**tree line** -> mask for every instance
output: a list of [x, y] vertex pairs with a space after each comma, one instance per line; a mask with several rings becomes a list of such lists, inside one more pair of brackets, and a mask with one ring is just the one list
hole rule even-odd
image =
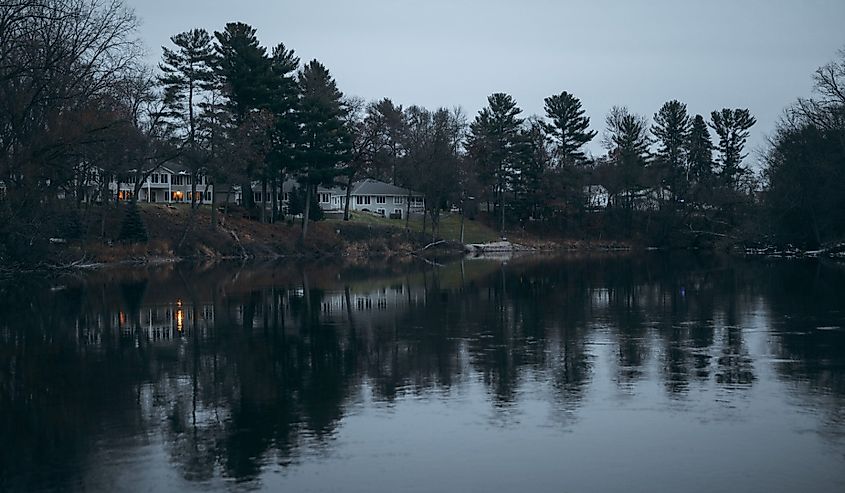
[[[349, 184], [362, 177], [372, 177], [425, 193], [425, 219], [435, 233], [445, 210], [485, 219], [502, 231], [525, 230], [571, 237], [631, 239], [659, 245], [708, 246], [754, 241], [820, 244], [843, 237], [843, 94], [845, 63], [841, 59], [816, 72], [817, 97], [797, 101], [775, 131], [760, 174], [748, 167], [746, 143], [756, 120], [746, 108], [721, 108], [704, 115], [691, 113], [683, 102], [670, 99], [649, 119], [620, 106], [611, 108], [600, 137], [576, 96], [566, 91], [545, 98], [543, 115], [526, 116], [510, 94], [494, 93], [471, 121], [461, 108], [428, 108], [398, 104], [387, 98], [369, 102], [342, 94], [330, 70], [317, 60], [304, 62], [285, 44], [263, 47], [253, 26], [233, 21], [214, 33], [198, 27], [172, 36], [156, 68], [146, 66], [135, 32], [138, 19], [118, 0], [10, 0], [0, 5], [0, 176], [2, 187], [0, 219], [5, 256], [20, 255], [51, 236], [73, 238], [95, 209], [104, 217], [119, 210], [110, 182], [134, 184], [133, 203], [146, 178], [170, 162], [180, 162], [192, 175], [191, 211], [197, 209], [198, 176], [214, 187], [211, 224], [216, 228], [219, 196], [226, 204], [238, 189], [244, 206], [263, 222], [277, 222], [285, 216], [280, 190], [287, 179], [298, 180], [302, 239], [307, 236], [309, 218], [317, 216], [317, 186], [346, 186], [345, 219], [349, 219]], [[597, 137], [606, 153], [594, 157], [586, 149]], [[254, 201], [253, 186], [261, 191], [261, 204]]]

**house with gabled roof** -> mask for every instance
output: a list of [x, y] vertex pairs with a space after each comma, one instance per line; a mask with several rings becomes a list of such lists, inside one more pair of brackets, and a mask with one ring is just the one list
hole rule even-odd
[[[353, 182], [350, 197], [350, 210], [368, 212], [394, 218], [404, 218], [408, 210], [412, 214], [418, 214], [424, 212], [424, 195], [418, 192], [373, 179], [365, 179]], [[321, 186], [317, 188], [317, 201], [321, 209], [327, 212], [343, 212], [346, 202], [346, 186], [339, 185], [332, 187]], [[296, 180], [290, 179], [285, 181], [282, 190], [282, 195], [277, 197], [285, 207], [288, 202], [291, 194], [299, 185]], [[255, 203], [262, 203], [262, 199], [266, 199], [268, 206], [272, 201], [272, 192], [268, 190], [265, 198], [257, 185], [253, 187], [253, 196]]]
[[[350, 209], [357, 211], [368, 211], [388, 217], [403, 218], [408, 210], [412, 214], [424, 212], [424, 194], [374, 179], [365, 179], [353, 183], [350, 198]], [[343, 209], [345, 202], [345, 189], [341, 197], [331, 196], [332, 205]]]

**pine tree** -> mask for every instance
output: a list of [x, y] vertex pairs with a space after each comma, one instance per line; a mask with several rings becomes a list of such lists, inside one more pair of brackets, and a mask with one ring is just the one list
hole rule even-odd
[[[269, 108], [274, 118], [271, 141], [271, 149], [268, 158], [267, 176], [273, 185], [274, 198], [285, 182], [287, 172], [293, 167], [295, 147], [300, 137], [298, 102], [300, 90], [296, 77], [296, 71], [299, 66], [300, 60], [292, 49], [288, 49], [281, 43], [273, 49], [270, 68], [271, 72], [269, 97]], [[274, 204], [272, 217], [275, 221], [276, 213], [281, 211], [281, 204]]]
[[509, 188], [516, 169], [520, 147], [523, 143], [521, 132], [524, 119], [518, 116], [522, 111], [510, 95], [503, 93], [495, 93], [488, 97], [488, 106], [480, 111], [471, 125], [468, 145], [470, 153], [477, 165], [485, 183], [497, 199], [500, 217], [500, 232], [504, 236], [505, 224], [505, 192]]
[[555, 145], [555, 153], [560, 165], [570, 165], [584, 160], [585, 156], [582, 150], [583, 146], [590, 142], [598, 133], [589, 130], [590, 120], [585, 114], [580, 100], [564, 90], [562, 93], [545, 98], [545, 113], [552, 123], [545, 123], [543, 127], [549, 137], [551, 137]]
[[689, 187], [686, 166], [686, 161], [684, 155], [692, 124], [687, 111], [686, 105], [676, 100], [672, 100], [664, 104], [654, 116], [654, 124], [651, 130], [659, 146], [656, 156], [663, 176], [673, 196], [673, 202], [680, 203], [685, 201]]
[[[223, 83], [224, 91], [237, 128], [245, 125], [254, 126], [255, 110], [266, 109], [269, 103], [273, 76], [271, 69], [271, 62], [264, 47], [258, 41], [255, 28], [243, 23], [228, 23], [222, 32], [215, 32], [216, 44], [215, 70]], [[241, 188], [244, 206], [254, 208], [251, 179], [259, 178], [266, 174], [264, 158], [249, 160], [240, 172], [244, 179]]]
[[212, 67], [213, 49], [210, 35], [203, 29], [194, 29], [170, 37], [176, 49], [163, 48], [162, 62], [158, 65], [163, 74], [159, 80], [164, 89], [163, 101], [167, 109], [166, 115], [173, 131], [180, 142], [185, 162], [191, 170], [191, 205], [195, 207], [196, 195], [196, 185], [205, 161], [200, 155], [197, 136], [197, 128], [203, 93], [211, 88], [213, 76]]
[[134, 201], [130, 201], [127, 206], [126, 212], [122, 221], [118, 240], [130, 243], [146, 242], [148, 239], [148, 235], [137, 205]]
[[718, 149], [719, 153], [717, 161], [720, 165], [719, 176], [723, 184], [732, 189], [736, 189], [740, 177], [746, 171], [740, 166], [747, 154], [743, 154], [744, 147], [749, 134], [749, 129], [756, 123], [756, 119], [752, 117], [748, 109], [731, 109], [725, 108], [719, 111], [712, 111], [711, 116], [711, 126], [719, 137]]
[[217, 43], [216, 71], [221, 75], [225, 82], [226, 92], [238, 122], [241, 123], [250, 111], [266, 106], [271, 77], [270, 62], [265, 48], [261, 46], [256, 36], [256, 29], [244, 23], [227, 23], [223, 32], [215, 32]]
[[[302, 68], [298, 77], [301, 96], [299, 103], [301, 123], [301, 141], [298, 147], [297, 164], [300, 181], [308, 196], [315, 194], [317, 185], [322, 184], [331, 185], [339, 172], [338, 165], [347, 159], [351, 145], [351, 136], [345, 123], [346, 108], [343, 103], [343, 96], [326, 67], [316, 60], [312, 60]], [[302, 225], [302, 241], [306, 239], [309, 213], [312, 201], [306, 199]]]
[[644, 173], [649, 157], [649, 148], [651, 141], [648, 135], [648, 125], [645, 117], [630, 113], [626, 107], [620, 107], [614, 106], [606, 118], [607, 128], [604, 143], [618, 172], [618, 184], [614, 188], [623, 193], [623, 205], [629, 211], [633, 210], [634, 200], [634, 195], [644, 187]]
[[[690, 130], [685, 147], [689, 180], [697, 191], [712, 185], [712, 178], [714, 174], [712, 154], [713, 146], [709, 130], [707, 124], [701, 115], [696, 115], [692, 121]], [[694, 194], [699, 196], [699, 193]]]
[[[521, 146], [517, 167], [519, 171], [514, 181], [514, 192], [520, 207], [520, 217], [538, 219], [541, 215], [543, 202], [551, 198], [546, 183], [552, 162], [547, 143], [547, 139], [542, 122], [531, 119], [521, 134], [521, 138], [525, 145]], [[560, 172], [564, 172], [564, 168], [559, 168]]]

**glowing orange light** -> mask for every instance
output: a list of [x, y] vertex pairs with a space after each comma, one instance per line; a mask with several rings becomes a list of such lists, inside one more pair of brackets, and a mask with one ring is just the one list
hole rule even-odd
[[177, 300], [177, 305], [176, 317], [177, 329], [180, 333], [183, 329], [184, 314], [181, 308], [182, 304], [181, 300]]

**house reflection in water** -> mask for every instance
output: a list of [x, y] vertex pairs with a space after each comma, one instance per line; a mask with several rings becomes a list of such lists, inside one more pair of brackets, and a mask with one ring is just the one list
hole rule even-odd
[[[294, 321], [294, 324], [284, 323], [288, 331], [297, 331], [306, 318], [322, 324], [337, 325], [352, 321], [356, 327], [365, 329], [383, 327], [391, 324], [411, 307], [426, 304], [426, 292], [423, 288], [413, 289], [405, 284], [395, 282], [386, 286], [359, 288], [342, 287], [329, 290], [312, 290], [307, 298], [302, 288], [274, 289], [256, 291], [245, 297], [217, 307], [210, 301], [194, 303], [177, 298], [171, 301], [141, 302], [136, 312], [123, 305], [119, 310], [90, 314], [85, 323], [77, 324], [77, 330], [83, 340], [90, 344], [101, 344], [104, 331], [112, 330], [126, 338], [164, 342], [197, 336], [201, 339], [211, 337], [217, 323], [222, 326], [252, 329], [269, 329], [275, 324], [282, 325], [281, 320]], [[216, 316], [220, 309], [225, 315], [218, 321]]]
[[77, 327], [82, 339], [90, 343], [96, 344], [101, 342], [102, 332], [109, 327], [113, 327], [124, 337], [137, 337], [151, 341], [167, 341], [193, 335], [193, 331], [199, 331], [198, 336], [207, 338], [214, 326], [215, 311], [212, 303], [203, 303], [196, 306], [189, 304], [184, 304], [180, 299], [167, 303], [143, 304], [135, 314], [122, 310], [110, 314], [107, 324], [103, 314], [99, 314], [84, 325]]

